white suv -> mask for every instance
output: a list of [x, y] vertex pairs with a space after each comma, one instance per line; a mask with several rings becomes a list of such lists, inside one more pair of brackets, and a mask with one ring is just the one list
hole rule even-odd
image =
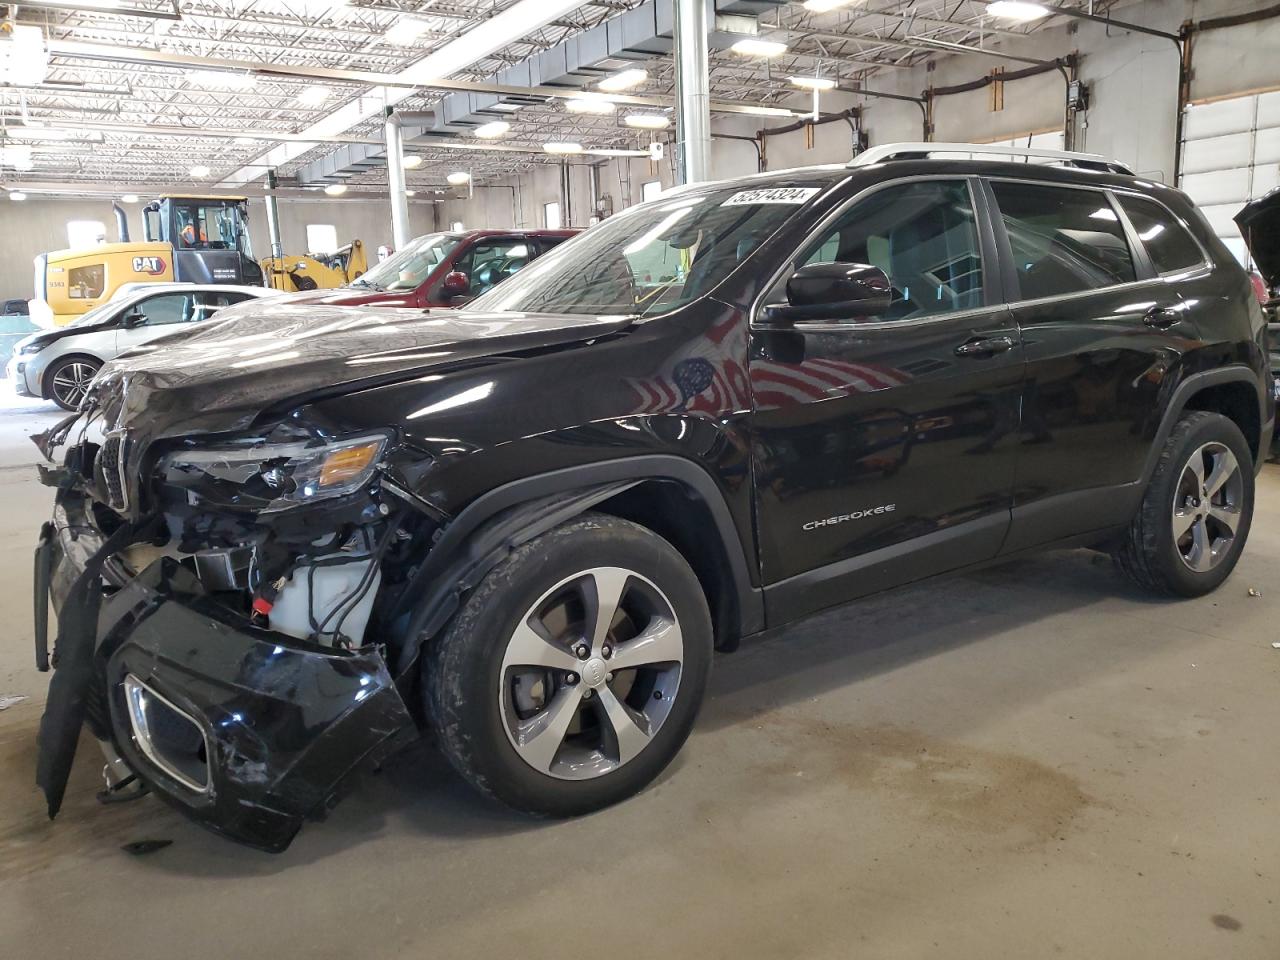
[[19, 395], [52, 400], [65, 410], [76, 410], [90, 382], [104, 363], [126, 350], [163, 335], [176, 332], [183, 325], [208, 320], [219, 308], [275, 293], [271, 288], [187, 283], [158, 284], [152, 283], [126, 289], [65, 327], [34, 333], [15, 344], [7, 373]]

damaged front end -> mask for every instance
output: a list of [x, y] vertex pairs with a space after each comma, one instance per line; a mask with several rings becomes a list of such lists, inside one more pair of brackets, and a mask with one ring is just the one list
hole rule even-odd
[[[129, 419], [123, 379], [106, 377], [82, 412], [36, 440], [48, 455], [62, 448], [61, 467], [41, 471], [45, 482], [58, 488], [54, 518], [44, 526], [36, 559], [36, 653], [40, 668], [55, 667], [41, 728], [38, 778], [53, 817], [60, 807], [82, 725], [86, 725], [138, 780], [213, 830], [262, 849], [283, 850], [306, 818], [324, 814], [353, 772], [371, 765], [419, 735], [406, 699], [413, 673], [400, 658], [406, 587], [443, 518], [397, 489], [398, 464], [421, 467], [421, 454], [401, 449], [391, 431], [353, 435], [295, 412], [268, 425], [182, 422], [155, 417]], [[57, 639], [50, 658], [46, 637], [50, 604], [57, 613]]]

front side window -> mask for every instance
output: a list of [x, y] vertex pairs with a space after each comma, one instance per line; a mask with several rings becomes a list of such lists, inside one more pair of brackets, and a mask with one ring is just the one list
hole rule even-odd
[[673, 310], [713, 290], [732, 271], [825, 188], [830, 181], [805, 179], [774, 187], [708, 186], [626, 209], [535, 260], [529, 267], [469, 305], [467, 309], [479, 310], [652, 316]]
[[455, 269], [467, 275], [470, 282], [470, 295], [478, 295], [484, 293], [498, 283], [523, 269], [529, 263], [530, 253], [527, 241], [514, 239], [492, 241], [482, 241], [475, 244], [456, 264]]
[[1118, 197], [1119, 203], [1132, 224], [1152, 261], [1156, 271], [1163, 274], [1200, 266], [1205, 258], [1200, 247], [1187, 231], [1186, 227], [1159, 203], [1145, 198], [1123, 195]]
[[1022, 299], [1029, 300], [1065, 295], [1135, 281], [1136, 271], [1123, 226], [1105, 194], [1097, 191], [1044, 185], [995, 181], [991, 183], [1009, 239]]
[[982, 264], [976, 220], [966, 181], [911, 182], [879, 190], [850, 207], [801, 258], [801, 264], [837, 262], [878, 266], [888, 277], [893, 289], [893, 302], [884, 319], [907, 319], [980, 307], [984, 302]]
[[128, 315], [137, 315], [140, 321], [137, 325], [152, 327], [188, 322], [196, 318], [193, 300], [190, 294], [175, 294], [156, 295], [141, 301], [128, 311]]

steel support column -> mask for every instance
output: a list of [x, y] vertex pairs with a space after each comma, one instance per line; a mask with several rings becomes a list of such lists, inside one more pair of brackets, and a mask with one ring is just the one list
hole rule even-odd
[[283, 247], [280, 226], [276, 193], [278, 182], [276, 171], [272, 169], [267, 172], [266, 180], [267, 190], [264, 199], [270, 246], [270, 255], [273, 260], [280, 261], [283, 256]]
[[399, 117], [389, 108], [384, 128], [392, 222], [393, 243], [396, 250], [403, 249], [409, 241], [408, 208], [403, 151], [403, 140]]
[[710, 163], [711, 145], [708, 42], [708, 0], [674, 0], [675, 22], [676, 134], [676, 179], [679, 184], [702, 182], [710, 179]]

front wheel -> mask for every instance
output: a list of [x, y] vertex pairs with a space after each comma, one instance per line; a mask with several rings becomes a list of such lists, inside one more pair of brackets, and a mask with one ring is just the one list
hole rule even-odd
[[1253, 455], [1239, 427], [1227, 417], [1211, 412], [1193, 412], [1180, 419], [1171, 432], [1153, 474], [1140, 509], [1115, 556], [1118, 567], [1134, 581], [1156, 592], [1187, 597], [1201, 596], [1217, 588], [1232, 572], [1246, 541], [1251, 523], [1254, 501]]
[[428, 654], [424, 687], [426, 712], [449, 761], [472, 785], [521, 811], [552, 816], [575, 816], [612, 804], [643, 789], [669, 764], [689, 734], [705, 691], [712, 655], [712, 630], [706, 601], [693, 570], [670, 544], [647, 529], [616, 518], [588, 513], [523, 545], [484, 578]]
[[76, 411], [86, 395], [89, 386], [101, 366], [95, 359], [83, 357], [69, 357], [55, 362], [46, 375], [46, 395], [61, 408], [68, 411]]

